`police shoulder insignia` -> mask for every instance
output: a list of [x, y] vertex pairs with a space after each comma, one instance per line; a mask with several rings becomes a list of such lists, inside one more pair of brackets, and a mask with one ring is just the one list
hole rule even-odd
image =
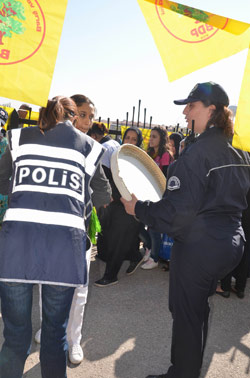
[[168, 180], [167, 187], [167, 189], [171, 191], [176, 190], [180, 188], [180, 182], [179, 178], [175, 176], [171, 176]]

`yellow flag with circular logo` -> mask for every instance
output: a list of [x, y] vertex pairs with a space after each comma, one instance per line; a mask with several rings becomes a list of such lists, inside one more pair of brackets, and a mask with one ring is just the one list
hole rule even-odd
[[233, 20], [196, 9], [184, 6], [178, 3], [171, 2], [166, 0], [137, 0], [140, 6], [157, 46], [167, 73], [169, 81], [173, 81], [182, 77], [194, 71], [237, 53], [242, 50], [249, 47], [250, 37], [250, 25]]
[[235, 121], [234, 128], [233, 146], [242, 150], [250, 152], [250, 132], [249, 128], [250, 112], [250, 98], [249, 94], [250, 82], [250, 50], [248, 50], [248, 55], [245, 68], [244, 75], [241, 87]]
[[[245, 49], [250, 47], [250, 24], [245, 23], [184, 5], [183, 4], [165, 0], [138, 0], [139, 4], [156, 43], [168, 76], [169, 81], [173, 81], [180, 78], [201, 68], [233, 55]], [[234, 129], [233, 146], [250, 152], [250, 134], [249, 129], [250, 107], [249, 86], [250, 88], [250, 52], [247, 59], [236, 116]]]
[[32, 104], [43, 106], [47, 103], [52, 78], [65, 14], [67, 4], [67, 0], [55, 0], [51, 1], [41, 0], [0, 0], [0, 75], [1, 81], [0, 92], [0, 96]]
[[184, 16], [195, 19], [206, 24], [211, 25], [215, 27], [234, 34], [238, 35], [242, 33], [248, 29], [250, 25], [247, 23], [232, 19], [206, 11], [195, 8], [179, 3], [167, 0], [147, 0], [145, 1], [150, 2], [161, 7], [161, 8], [165, 8]]

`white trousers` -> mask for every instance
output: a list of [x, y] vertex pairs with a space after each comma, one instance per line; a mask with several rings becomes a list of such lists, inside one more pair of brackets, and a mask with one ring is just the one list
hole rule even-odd
[[[83, 286], [76, 287], [73, 298], [71, 306], [68, 324], [67, 329], [67, 337], [68, 343], [71, 347], [74, 344], [80, 344], [82, 336], [81, 331], [82, 329], [83, 319], [85, 308], [85, 304], [87, 303], [88, 289], [88, 285], [81, 287]], [[88, 277], [89, 275], [90, 264], [91, 254], [91, 248], [86, 252], [86, 257], [87, 265]]]
[[[75, 288], [74, 295], [72, 301], [67, 329], [67, 340], [70, 347], [74, 344], [80, 344], [82, 336], [81, 330], [82, 330], [83, 319], [85, 308], [85, 304], [87, 303], [88, 289], [88, 285], [84, 286], [80, 286]], [[91, 247], [86, 253], [87, 269], [87, 273], [89, 277], [90, 262], [91, 256]], [[41, 289], [41, 285], [39, 285], [39, 298], [40, 318], [40, 322], [42, 322], [42, 308]]]

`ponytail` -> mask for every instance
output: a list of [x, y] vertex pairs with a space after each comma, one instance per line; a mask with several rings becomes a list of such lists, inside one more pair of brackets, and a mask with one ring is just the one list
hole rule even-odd
[[105, 125], [104, 123], [100, 122], [94, 122], [92, 125], [91, 129], [89, 131], [89, 135], [93, 135], [94, 134], [102, 136], [104, 136], [104, 134], [108, 134], [109, 132], [109, 131]]
[[66, 97], [58, 96], [51, 99], [53, 100], [48, 100], [47, 107], [43, 107], [40, 109], [38, 123], [40, 130], [47, 131], [51, 129], [56, 126], [59, 122], [63, 122], [65, 120], [70, 119], [77, 114], [77, 109], [76, 105], [72, 99]]

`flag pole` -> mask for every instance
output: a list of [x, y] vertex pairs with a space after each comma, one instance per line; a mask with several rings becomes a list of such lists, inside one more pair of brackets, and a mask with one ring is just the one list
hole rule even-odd
[[132, 120], [132, 127], [134, 124], [134, 119], [135, 107], [133, 107], [133, 111]]
[[145, 128], [146, 120], [146, 108], [144, 108], [144, 119], [143, 128]]
[[142, 100], [139, 100], [138, 107], [138, 116], [137, 127], [139, 127], [140, 112], [141, 101]]

